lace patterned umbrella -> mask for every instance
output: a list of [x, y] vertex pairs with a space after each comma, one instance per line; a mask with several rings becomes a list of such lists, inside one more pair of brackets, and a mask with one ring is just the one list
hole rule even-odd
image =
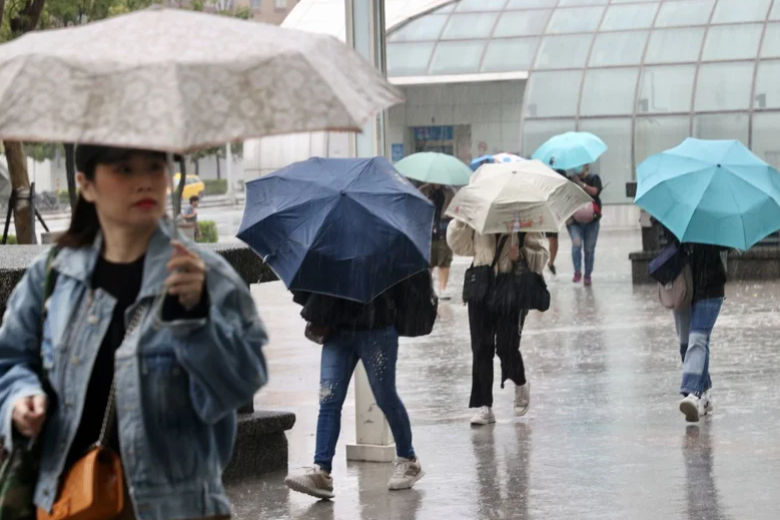
[[0, 135], [1, 139], [87, 143], [184, 153], [241, 139], [308, 131], [359, 131], [370, 116], [403, 100], [401, 93], [357, 53], [332, 37], [197, 12], [160, 8], [154, 8], [73, 28], [33, 32], [0, 47]]

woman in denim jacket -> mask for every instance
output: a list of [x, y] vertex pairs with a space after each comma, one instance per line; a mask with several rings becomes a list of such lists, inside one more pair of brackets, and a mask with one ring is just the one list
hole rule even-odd
[[[0, 431], [8, 448], [21, 437], [42, 437], [41, 468], [34, 501], [38, 507], [51, 512], [63, 475], [98, 439], [112, 383], [116, 385], [116, 418], [109, 431], [108, 444], [122, 456], [128, 500], [121, 518], [169, 520], [228, 516], [231, 510], [220, 475], [231, 457], [236, 429], [236, 412], [267, 380], [262, 348], [268, 338], [246, 285], [222, 258], [208, 250], [170, 240], [164, 220], [168, 169], [163, 153], [92, 146], [79, 146], [76, 157], [80, 197], [68, 231], [58, 239], [58, 254], [35, 260], [10, 298], [0, 333]], [[47, 302], [43, 302], [46, 279], [57, 281]], [[135, 318], [139, 325], [127, 334], [126, 326]]]

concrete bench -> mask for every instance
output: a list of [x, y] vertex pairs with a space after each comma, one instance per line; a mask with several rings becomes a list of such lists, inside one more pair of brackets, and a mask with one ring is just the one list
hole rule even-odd
[[[250, 403], [240, 409], [236, 445], [233, 458], [225, 472], [224, 480], [234, 482], [239, 480], [286, 469], [288, 460], [288, 446], [285, 432], [292, 428], [296, 419], [294, 413], [284, 412], [254, 411], [254, 406]], [[0, 317], [5, 313], [7, 300], [33, 260], [47, 250], [49, 246], [35, 246], [16, 245], [0, 247]], [[223, 256], [233, 267], [247, 284], [262, 283], [276, 280], [275, 274], [248, 247], [238, 244], [208, 244], [203, 246], [210, 248]]]

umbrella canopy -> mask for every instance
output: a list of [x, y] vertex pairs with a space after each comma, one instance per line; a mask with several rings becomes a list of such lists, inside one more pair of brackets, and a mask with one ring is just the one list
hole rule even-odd
[[177, 9], [154, 8], [73, 28], [32, 32], [0, 47], [0, 138], [27, 141], [74, 142], [160, 150], [182, 153], [247, 138], [308, 131], [331, 130], [359, 131], [371, 115], [403, 100], [401, 93], [354, 51], [333, 37], [220, 16]]
[[760, 159], [738, 141], [713, 141], [688, 138], [679, 146], [648, 158], [638, 168], [638, 184], [635, 202], [665, 226], [682, 242], [702, 243], [746, 250], [759, 241], [780, 228], [780, 173]]
[[382, 157], [368, 159], [328, 159], [316, 158], [294, 164], [267, 176], [247, 183], [247, 203], [238, 236], [263, 258], [290, 290], [308, 291], [367, 303], [392, 286], [429, 267], [433, 205]]
[[512, 163], [523, 162], [527, 161], [526, 159], [517, 155], [508, 153], [500, 153], [493, 156], [494, 162], [499, 163]]
[[472, 160], [469, 166], [474, 171], [480, 168], [483, 164], [490, 163], [494, 163], [495, 159], [490, 155], [484, 155]]
[[461, 189], [450, 204], [447, 215], [462, 221], [481, 234], [502, 233], [524, 231], [555, 232], [581, 207], [592, 200], [581, 188], [536, 160], [519, 163], [484, 165], [477, 173], [472, 183]]
[[408, 156], [395, 164], [395, 168], [406, 177], [426, 183], [454, 186], [462, 186], [468, 184], [472, 170], [458, 159], [450, 155], [431, 152], [423, 152]]
[[577, 168], [595, 162], [609, 147], [597, 136], [588, 132], [568, 132], [551, 138], [535, 151], [532, 158], [540, 161], [557, 169], [566, 170]]

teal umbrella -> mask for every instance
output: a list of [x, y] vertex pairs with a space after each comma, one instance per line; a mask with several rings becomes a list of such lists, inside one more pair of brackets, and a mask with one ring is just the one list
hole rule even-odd
[[679, 146], [648, 158], [638, 168], [638, 184], [635, 202], [659, 221], [682, 242], [709, 244], [745, 250], [780, 228], [780, 173], [760, 159], [738, 141], [717, 141], [688, 138]]
[[406, 177], [426, 183], [454, 186], [463, 186], [468, 185], [472, 171], [469, 167], [458, 159], [450, 155], [431, 152], [421, 152], [409, 156], [394, 164], [395, 168]]
[[551, 138], [535, 151], [532, 158], [556, 169], [567, 170], [577, 168], [595, 162], [609, 147], [597, 136], [588, 132], [568, 132]]

